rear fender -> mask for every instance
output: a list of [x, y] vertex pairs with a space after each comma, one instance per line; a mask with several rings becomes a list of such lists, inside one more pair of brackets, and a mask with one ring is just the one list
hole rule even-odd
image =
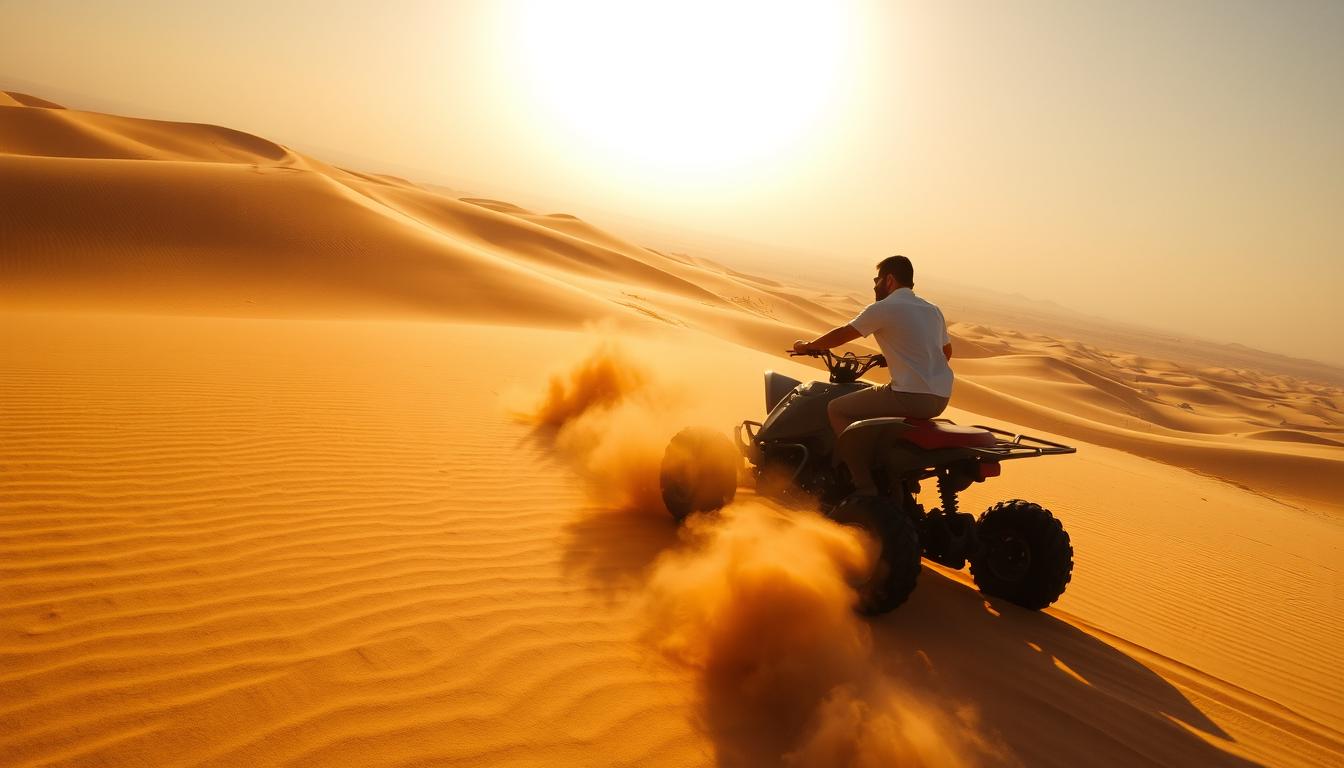
[[902, 434], [913, 428], [901, 417], [880, 417], [857, 421], [849, 425], [838, 438], [833, 456], [833, 463], [838, 466], [842, 464], [847, 466], [858, 494], [878, 494], [872, 474], [872, 469], [881, 457], [889, 453]]

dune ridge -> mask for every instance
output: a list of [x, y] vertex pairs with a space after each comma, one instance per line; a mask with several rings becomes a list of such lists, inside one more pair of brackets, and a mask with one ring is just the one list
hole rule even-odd
[[[393, 316], [572, 326], [602, 318], [628, 323], [651, 320], [698, 329], [761, 350], [772, 351], [852, 317], [856, 301], [726, 269], [707, 259], [683, 259], [635, 245], [565, 214], [538, 214], [502, 201], [449, 197], [394, 177], [344, 171], [260, 138], [229, 129], [25, 106], [33, 97], [11, 96], [0, 115], [0, 204], [8, 211], [0, 226], [6, 245], [0, 289], [10, 306], [57, 306], [237, 316]], [[1101, 349], [1053, 337], [954, 321], [952, 331], [963, 387], [956, 397], [987, 417], [1037, 422], [1057, 433], [1148, 455], [1283, 497], [1338, 508], [1344, 495], [1344, 452], [1336, 451], [1344, 425], [1344, 388], [1244, 369], [1218, 370]]]

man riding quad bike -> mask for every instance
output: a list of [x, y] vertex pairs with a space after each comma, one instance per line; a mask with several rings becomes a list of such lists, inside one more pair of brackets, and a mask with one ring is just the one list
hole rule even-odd
[[[881, 355], [836, 355], [826, 350], [803, 353], [823, 359], [830, 373], [829, 380], [804, 383], [775, 372], [765, 372], [765, 403], [768, 414], [764, 422], [745, 421], [735, 428], [736, 442], [716, 430], [694, 427], [679, 432], [666, 449], [660, 472], [661, 493], [668, 510], [679, 522], [691, 513], [718, 509], [733, 500], [744, 461], [759, 494], [788, 503], [813, 500], [827, 517], [865, 529], [881, 546], [872, 573], [859, 588], [859, 611], [870, 614], [886, 613], [905, 601], [915, 586], [923, 557], [948, 567], [961, 569], [969, 559], [971, 575], [981, 591], [1030, 609], [1041, 609], [1060, 597], [1071, 577], [1072, 549], [1068, 534], [1049, 511], [1024, 499], [999, 502], [976, 518], [958, 510], [957, 494], [973, 484], [1000, 475], [1002, 461], [1075, 452], [1071, 447], [986, 426], [960, 427], [945, 419], [882, 417], [857, 420], [836, 437], [827, 416], [830, 401], [875, 386], [859, 379], [867, 371], [886, 364]], [[942, 505], [927, 511], [916, 501], [922, 480], [935, 479]]]

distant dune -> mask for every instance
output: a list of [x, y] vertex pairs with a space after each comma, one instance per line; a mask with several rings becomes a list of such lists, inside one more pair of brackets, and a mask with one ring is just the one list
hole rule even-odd
[[[687, 765], [780, 760], [784, 752], [752, 752], [735, 728], [779, 727], [723, 718], [746, 701], [651, 650], [640, 617], [648, 579], [681, 544], [662, 511], [587, 491], [580, 479], [612, 462], [633, 472], [678, 424], [760, 417], [760, 369], [816, 374], [779, 353], [794, 340], [848, 321], [866, 299], [731, 269], [697, 254], [661, 253], [563, 212], [537, 213], [503, 201], [453, 196], [400, 178], [341, 169], [259, 137], [226, 128], [79, 112], [25, 94], [0, 92], [0, 662], [0, 765]], [[879, 623], [831, 627], [871, 644], [845, 660], [905, 681], [864, 698], [854, 675], [819, 680], [849, 691], [822, 709], [902, 710], [890, 693], [913, 685], [929, 735], [900, 720], [906, 759], [995, 764], [1338, 765], [1344, 758], [1344, 609], [1337, 570], [1344, 527], [1344, 371], [1242, 348], [1230, 350], [1080, 321], [1074, 335], [1061, 312], [988, 304], [947, 291], [951, 324], [957, 421], [1000, 424], [1080, 445], [1077, 456], [1022, 462], [968, 493], [967, 508], [1020, 494], [1050, 504], [1073, 533], [1078, 571], [1060, 605], [1038, 616], [981, 600], [961, 574], [929, 566], [913, 602]], [[587, 354], [597, 337], [630, 351], [607, 362], [639, 372], [650, 391], [600, 430], [619, 439], [565, 460], [510, 414]], [[675, 614], [686, 595], [661, 596]]]

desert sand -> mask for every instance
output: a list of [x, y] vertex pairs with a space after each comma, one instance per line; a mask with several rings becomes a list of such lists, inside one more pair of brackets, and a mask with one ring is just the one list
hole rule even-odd
[[762, 415], [761, 370], [819, 374], [779, 353], [789, 342], [847, 321], [867, 298], [729, 270], [710, 259], [646, 248], [566, 214], [539, 214], [501, 201], [452, 197], [400, 178], [345, 170], [238, 130], [72, 111], [30, 95], [0, 94], [0, 766], [1116, 765], [1341, 765], [1344, 749], [1344, 371], [1264, 353], [1079, 326], [947, 299], [958, 381], [948, 416], [1071, 443], [1077, 455], [1016, 462], [962, 496], [966, 511], [1018, 496], [1049, 506], [1071, 532], [1077, 565], [1065, 596], [1040, 614], [980, 596], [966, 574], [927, 564], [910, 603], [877, 620], [855, 616], [847, 577], [865, 561], [860, 539], [810, 512], [782, 509], [743, 488], [732, 507], [677, 530], [656, 496], [656, 463], [666, 439], [687, 423], [722, 427]]

